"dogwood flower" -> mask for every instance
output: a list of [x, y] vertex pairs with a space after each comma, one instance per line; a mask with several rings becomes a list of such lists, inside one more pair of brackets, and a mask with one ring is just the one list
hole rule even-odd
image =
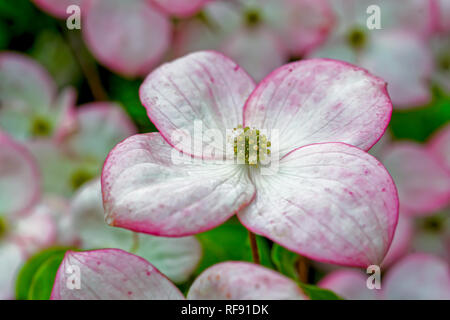
[[144, 234], [137, 234], [127, 230], [118, 228], [113, 228], [104, 223], [104, 212], [101, 194], [101, 190], [100, 179], [94, 179], [82, 187], [75, 195], [72, 200], [70, 210], [72, 230], [80, 237], [80, 247], [86, 250], [90, 249], [105, 248], [116, 248], [131, 251], [147, 260], [152, 262], [154, 266], [173, 281], [179, 283], [186, 281], [198, 264], [202, 256], [202, 249], [198, 240], [194, 237], [173, 238], [155, 237]]
[[[324, 45], [310, 55], [310, 57], [323, 57], [343, 60], [368, 69], [372, 73], [385, 79], [389, 85], [389, 93], [396, 108], [409, 108], [427, 103], [431, 98], [428, 81], [433, 71], [432, 56], [426, 39], [433, 31], [434, 20], [436, 19], [432, 6], [429, 1], [410, 1], [406, 7], [400, 1], [380, 0], [375, 1], [371, 0], [337, 0], [332, 2], [339, 20], [338, 24]], [[380, 29], [369, 30], [367, 25], [369, 17], [367, 10], [375, 5], [380, 9]]]
[[175, 55], [181, 56], [194, 51], [215, 49], [225, 53], [241, 65], [258, 81], [274, 69], [282, 65], [291, 55], [298, 56], [304, 55], [322, 43], [333, 25], [333, 15], [327, 2], [322, 0], [257, 0], [240, 0], [238, 1], [213, 1], [205, 6], [199, 18], [181, 22], [176, 32], [175, 43]]
[[84, 183], [99, 175], [104, 161], [109, 151], [115, 144], [136, 132], [136, 128], [129, 118], [118, 104], [107, 102], [96, 102], [79, 106], [74, 116], [75, 125], [69, 134], [64, 135], [57, 143], [40, 139], [29, 142], [27, 146], [37, 160], [41, 169], [43, 177], [44, 190], [48, 193], [69, 197]]
[[24, 140], [39, 138], [52, 138], [56, 140], [70, 131], [74, 124], [75, 91], [71, 88], [64, 90], [58, 97], [56, 85], [45, 69], [33, 60], [21, 54], [10, 52], [0, 52], [0, 128], [17, 139]]
[[[118, 249], [105, 249], [85, 252], [67, 252], [58, 270], [52, 292], [51, 299], [56, 300], [127, 299], [150, 300], [176, 300], [185, 299], [182, 293], [163, 275], [149, 262], [137, 256]], [[295, 282], [273, 271], [258, 265], [242, 262], [225, 262], [213, 266], [204, 271], [193, 283], [187, 296], [188, 299], [306, 299], [306, 297]], [[78, 284], [75, 279], [69, 279], [70, 275], [65, 271], [68, 266], [78, 266], [81, 276]], [[66, 284], [70, 282], [79, 286], [77, 290], [70, 290]]]
[[[363, 151], [369, 149], [382, 136], [389, 121], [392, 107], [384, 82], [361, 69], [338, 61], [319, 59], [307, 60], [286, 65], [274, 71], [255, 88], [253, 81], [235, 62], [216, 52], [197, 52], [163, 65], [149, 75], [140, 88], [141, 101], [159, 132], [132, 136], [119, 144], [110, 152], [102, 170], [102, 189], [106, 220], [110, 225], [160, 236], [177, 237], [195, 234], [218, 226], [235, 214], [248, 229], [310, 258], [338, 264], [364, 266], [381, 262], [391, 242], [398, 217], [398, 201], [396, 189], [389, 174], [377, 160]], [[226, 144], [211, 136], [211, 132], [231, 135]], [[188, 164], [173, 160], [180, 151], [189, 158]], [[269, 143], [277, 134], [279, 142], [272, 145], [273, 153], [267, 154]], [[250, 151], [256, 148], [265, 151], [254, 157]], [[239, 144], [248, 140], [250, 132], [254, 135], [243, 149]], [[269, 159], [273, 166], [263, 165], [263, 158]], [[204, 125], [198, 128], [197, 123], [200, 119]]]
[[405, 257], [390, 269], [385, 277], [381, 279], [381, 290], [372, 290], [368, 289], [366, 284], [368, 276], [359, 271], [353, 270], [339, 270], [328, 275], [320, 281], [319, 286], [332, 290], [341, 296], [347, 299], [385, 299], [389, 300], [406, 299], [422, 300], [432, 299], [446, 300], [450, 299], [450, 271], [448, 263], [441, 259], [428, 254], [416, 253]]

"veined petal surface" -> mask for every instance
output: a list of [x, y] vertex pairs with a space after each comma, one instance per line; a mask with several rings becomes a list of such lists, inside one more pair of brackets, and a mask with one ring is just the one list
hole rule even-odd
[[380, 264], [391, 244], [398, 218], [398, 198], [396, 189], [392, 179], [381, 163], [368, 154], [355, 147], [340, 143], [322, 143], [298, 148], [281, 159], [278, 166], [273, 165], [272, 174], [268, 172], [264, 175], [255, 170], [251, 176], [257, 190], [255, 199], [250, 205], [238, 214], [239, 219], [249, 230], [265, 236], [290, 250], [315, 260], [349, 266], [367, 267], [372, 264]]
[[241, 262], [225, 262], [212, 266], [199, 275], [190, 288], [188, 295], [188, 299], [195, 300], [201, 299], [222, 300], [270, 300], [305, 300], [307, 298], [298, 285], [292, 280], [276, 272], [256, 264]]
[[158, 63], [169, 46], [171, 34], [171, 27], [169, 18], [152, 6], [148, 0], [90, 0], [82, 29], [84, 37], [88, 46], [96, 58], [103, 64], [114, 71], [128, 77], [145, 76], [157, 62]]
[[344, 142], [366, 150], [376, 143], [383, 134], [390, 119], [392, 108], [391, 102], [386, 90], [386, 85], [384, 81], [371, 75], [367, 71], [340, 61], [324, 59], [310, 59], [285, 65], [273, 72], [262, 81], [251, 95], [246, 104], [244, 112], [244, 125], [268, 130], [269, 134], [274, 130], [278, 130], [280, 142], [279, 148], [281, 156], [296, 148], [313, 143], [332, 142]]
[[[196, 144], [204, 149], [211, 145], [220, 153], [217, 158], [222, 158], [225, 151], [223, 138], [226, 134], [227, 129], [231, 130], [242, 123], [242, 111], [246, 100], [254, 88], [254, 82], [247, 73], [234, 62], [220, 53], [209, 51], [202, 51], [193, 53], [161, 66], [149, 75], [140, 88], [140, 97], [149, 117], [169, 144], [188, 154], [192, 154], [198, 157], [203, 157], [201, 150], [197, 150]], [[214, 139], [214, 130], [221, 135], [222, 139]]]
[[180, 153], [165, 142], [159, 133], [150, 133], [130, 137], [116, 146], [110, 153], [105, 163], [102, 174], [102, 193], [107, 222], [111, 225], [159, 236], [185, 236], [208, 230], [223, 223], [242, 207], [251, 201], [255, 191], [245, 167], [223, 162], [210, 162], [192, 158]]
[[[164, 276], [151, 264], [142, 258], [118, 249], [105, 249], [100, 250], [81, 252], [68, 251], [58, 270], [51, 296], [51, 300], [170, 300], [184, 299], [182, 293]], [[77, 282], [77, 275], [79, 279], [79, 289], [75, 289]]]

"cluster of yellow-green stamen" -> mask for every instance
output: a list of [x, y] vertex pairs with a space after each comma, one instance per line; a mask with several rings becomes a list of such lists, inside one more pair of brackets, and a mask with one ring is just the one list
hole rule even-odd
[[261, 22], [261, 17], [260, 12], [256, 9], [254, 9], [248, 8], [244, 14], [244, 21], [248, 27], [253, 27], [257, 25]]
[[271, 142], [266, 139], [268, 138], [257, 129], [248, 127], [242, 127], [242, 124], [233, 129], [233, 134], [232, 139], [234, 154], [239, 164], [240, 163], [257, 166], [260, 162], [265, 160], [266, 155], [269, 155], [271, 151], [270, 150]]
[[6, 234], [8, 227], [8, 225], [5, 219], [0, 216], [0, 239]]
[[86, 182], [92, 179], [94, 176], [90, 170], [83, 168], [79, 168], [72, 172], [72, 173], [70, 177], [70, 185], [72, 189], [74, 191], [78, 189]]
[[438, 65], [440, 69], [446, 71], [450, 71], [450, 54], [446, 53], [446, 54], [439, 57], [438, 58]]
[[52, 129], [51, 124], [46, 118], [38, 116], [36, 116], [32, 121], [30, 130], [32, 135], [35, 137], [46, 137], [51, 135]]
[[347, 37], [349, 45], [354, 49], [362, 49], [366, 44], [367, 40], [367, 36], [363, 28], [357, 27], [355, 27], [348, 32]]

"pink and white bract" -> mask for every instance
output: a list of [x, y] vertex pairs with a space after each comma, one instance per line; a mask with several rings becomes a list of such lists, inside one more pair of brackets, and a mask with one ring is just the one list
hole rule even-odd
[[[118, 249], [105, 249], [101, 250], [82, 252], [67, 252], [57, 274], [51, 297], [55, 300], [78, 299], [137, 299], [141, 300], [184, 299], [183, 294], [150, 263], [143, 259], [134, 255]], [[241, 262], [226, 262], [211, 267], [203, 272], [193, 283], [188, 294], [188, 299], [307, 299], [295, 282], [273, 271], [258, 265]], [[66, 271], [69, 266], [73, 269], [78, 266], [81, 276], [78, 290], [71, 290], [67, 285], [71, 280], [75, 286], [77, 280], [73, 279]]]
[[398, 188], [400, 203], [400, 209], [402, 214], [419, 216], [432, 214], [448, 205], [450, 201], [450, 171], [448, 171], [442, 166], [434, 155], [424, 146], [411, 142], [399, 142], [393, 144], [385, 149], [382, 155], [381, 160], [391, 174]]
[[401, 260], [390, 269], [385, 277], [381, 279], [381, 290], [375, 289], [371, 290], [367, 288], [366, 283], [368, 276], [359, 271], [353, 270], [339, 270], [328, 275], [318, 284], [322, 287], [332, 290], [346, 299], [386, 299], [390, 300], [405, 299], [421, 300], [422, 299], [439, 299], [446, 300], [450, 299], [450, 271], [448, 263], [441, 259], [428, 254], [416, 253], [408, 256]]
[[225, 300], [229, 299], [236, 300], [257, 300], [261, 299], [280, 300], [306, 300], [306, 296], [295, 282], [276, 272], [252, 263], [242, 262], [224, 262], [210, 267], [198, 276], [190, 288], [188, 293], [187, 298], [193, 300]]
[[[142, 299], [151, 300], [184, 299], [183, 295], [170, 281], [148, 262], [142, 258], [118, 249], [104, 249], [95, 251], [79, 252], [68, 251], [65, 256], [57, 273], [51, 297], [54, 300], [88, 300], [107, 299], [111, 300], [126, 299]], [[78, 266], [80, 273], [80, 290], [71, 290], [68, 286], [70, 274], [66, 272], [68, 267], [74, 268]]]
[[[395, 186], [389, 174], [377, 160], [365, 152], [382, 136], [389, 121], [392, 107], [384, 81], [359, 68], [337, 61], [320, 59], [306, 60], [286, 65], [274, 71], [256, 87], [250, 77], [233, 61], [216, 52], [197, 52], [162, 66], [149, 75], [141, 87], [140, 96], [149, 116], [160, 132], [133, 136], [118, 144], [109, 154], [102, 171], [102, 190], [107, 222], [111, 225], [156, 235], [175, 237], [190, 235], [216, 227], [236, 213], [243, 224], [251, 231], [261, 234], [293, 251], [314, 259], [343, 265], [364, 266], [381, 262], [391, 243], [398, 216], [398, 199]], [[258, 168], [237, 164], [233, 161], [220, 161], [191, 148], [191, 140], [176, 141], [174, 134], [181, 132], [186, 136], [194, 137], [194, 144], [203, 143], [203, 151], [212, 149], [203, 135], [208, 136], [208, 129], [215, 129], [224, 134], [240, 124], [269, 132], [279, 131], [279, 157], [271, 156], [279, 162], [279, 169], [271, 175], [261, 175]], [[183, 151], [191, 161], [187, 164], [173, 163], [171, 155]], [[200, 137], [196, 133], [195, 120], [201, 120], [203, 125]], [[222, 155], [227, 153], [224, 146], [220, 144]]]
[[203, 6], [208, 2], [213, 0], [188, 0], [190, 1], [182, 0], [150, 0], [153, 4], [169, 15], [173, 15], [179, 17], [187, 17], [191, 16], [197, 12]]
[[428, 145], [430, 150], [434, 155], [439, 163], [450, 172], [450, 123], [439, 130], [435, 135]]
[[438, 17], [436, 20], [438, 24], [436, 26], [439, 31], [446, 32], [450, 32], [450, 2], [447, 0], [435, 0], [436, 2], [436, 8], [438, 11]]
[[21, 145], [14, 141], [0, 130], [0, 217], [24, 213], [38, 202], [41, 194], [40, 173], [37, 165], [31, 154]]
[[434, 256], [426, 254], [416, 253], [408, 256], [401, 260], [392, 268], [386, 276], [384, 287], [382, 294], [384, 299], [437, 299], [450, 300], [450, 267], [448, 262]]
[[394, 237], [388, 252], [383, 261], [382, 266], [384, 268], [391, 265], [404, 256], [409, 253], [412, 247], [412, 243], [416, 232], [414, 224], [413, 218], [410, 217], [400, 212], [398, 223], [395, 232]]
[[84, 20], [83, 35], [88, 46], [96, 58], [107, 67], [116, 72], [129, 77], [134, 77], [147, 74], [160, 60], [169, 46], [171, 34], [171, 27], [168, 17], [151, 5], [150, 0], [131, 0], [127, 1], [117, 0], [90, 0]]

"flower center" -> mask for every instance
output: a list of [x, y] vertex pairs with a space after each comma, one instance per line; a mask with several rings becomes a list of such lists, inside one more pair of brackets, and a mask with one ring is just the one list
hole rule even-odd
[[5, 235], [8, 229], [8, 225], [6, 219], [0, 216], [0, 239]]
[[79, 168], [73, 172], [70, 178], [70, 182], [71, 186], [74, 191], [78, 189], [80, 187], [86, 182], [94, 178], [94, 175], [88, 170], [83, 168]]
[[360, 49], [364, 47], [367, 41], [367, 37], [365, 33], [362, 28], [356, 27], [352, 29], [351, 29], [349, 33], [347, 35], [347, 40], [350, 46], [355, 49]]
[[51, 123], [46, 119], [42, 117], [38, 116], [32, 120], [31, 127], [31, 132], [33, 136], [38, 137], [45, 137], [50, 136], [52, 130]]
[[444, 55], [438, 58], [438, 65], [440, 69], [446, 71], [450, 71], [450, 55]]
[[292, 55], [288, 58], [288, 62], [295, 62], [303, 59], [304, 58], [300, 55]]
[[245, 12], [244, 17], [244, 18], [246, 25], [251, 27], [256, 25], [260, 23], [261, 19], [261, 16], [259, 11], [255, 9], [249, 9]]
[[442, 230], [443, 228], [444, 222], [441, 216], [434, 216], [434, 217], [430, 217], [425, 219], [423, 223], [424, 229], [431, 232], [438, 232]]
[[261, 162], [259, 161], [264, 161], [266, 156], [270, 154], [270, 150], [271, 142], [267, 140], [266, 135], [262, 134], [258, 129], [247, 127], [243, 127], [241, 124], [232, 130], [232, 136], [228, 137], [228, 141], [233, 144], [234, 155], [238, 162], [239, 163], [243, 163], [250, 165], [256, 166]]

